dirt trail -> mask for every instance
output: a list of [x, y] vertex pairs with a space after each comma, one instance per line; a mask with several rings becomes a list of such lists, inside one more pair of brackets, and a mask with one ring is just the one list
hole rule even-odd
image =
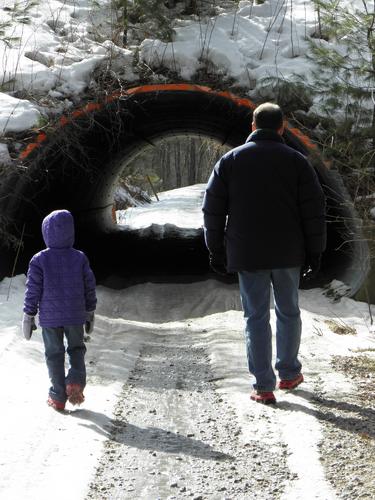
[[[295, 391], [276, 391], [277, 404], [274, 408], [250, 402], [250, 379], [245, 359], [242, 312], [233, 308], [237, 289], [215, 286], [207, 294], [207, 287], [196, 285], [160, 289], [159, 285], [130, 289], [105, 303], [105, 310], [126, 311], [130, 319], [99, 320], [99, 333], [113, 349], [99, 350], [94, 372], [99, 379], [108, 375], [109, 366], [113, 367], [113, 375], [119, 384], [114, 409], [102, 428], [106, 441], [86, 496], [86, 500], [157, 500], [192, 498], [196, 500], [328, 500], [360, 498], [375, 499], [374, 454], [374, 435], [375, 415], [373, 402], [375, 365], [371, 365], [372, 339], [343, 344], [337, 341], [323, 319], [303, 309], [304, 334], [300, 355], [306, 381]], [[89, 418], [83, 409], [74, 414], [80, 419]], [[353, 349], [362, 346], [358, 356]]]
[[208, 357], [202, 345], [196, 346], [193, 337], [183, 338], [181, 334], [161, 336], [157, 341], [144, 346], [129, 380], [124, 387], [116, 407], [110, 439], [106, 442], [104, 451], [88, 494], [87, 499], [123, 499], [192, 498], [196, 500], [208, 498], [249, 499], [276, 499], [280, 497], [284, 482], [291, 478], [286, 463], [286, 446], [281, 443], [273, 443], [272, 449], [255, 440], [246, 446], [239, 442], [241, 431], [234, 412], [217, 392]]

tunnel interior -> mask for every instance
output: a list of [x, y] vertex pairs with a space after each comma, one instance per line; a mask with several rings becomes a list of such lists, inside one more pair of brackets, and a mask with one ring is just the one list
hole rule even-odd
[[[54, 130], [35, 141], [22, 157], [23, 168], [14, 170], [4, 178], [0, 188], [1, 192], [0, 208], [9, 221], [9, 231], [18, 239], [23, 231], [23, 243], [15, 262], [16, 249], [3, 245], [1, 249], [0, 277], [25, 272], [32, 255], [44, 247], [40, 230], [41, 221], [51, 210], [65, 208], [73, 212], [76, 228], [76, 246], [87, 254], [99, 282], [108, 282], [109, 277], [116, 276], [124, 286], [146, 280], [166, 280], [203, 279], [211, 275], [202, 230], [187, 237], [174, 227], [162, 239], [143, 235], [114, 224], [112, 214], [115, 187], [126, 160], [139, 154], [146, 147], [152, 146], [163, 137], [197, 135], [211, 139], [229, 148], [242, 144], [248, 135], [254, 106], [250, 101], [229, 94], [195, 86], [145, 86], [132, 92], [113, 97], [105, 102], [77, 112], [58, 124]], [[304, 287], [325, 285], [335, 278], [348, 284], [354, 294], [359, 289], [368, 271], [366, 246], [361, 243], [359, 223], [342, 180], [338, 174], [327, 169], [318, 152], [302, 135], [289, 128], [284, 135], [286, 143], [307, 155], [315, 168], [327, 198], [328, 245], [322, 260], [322, 269], [314, 282], [304, 283]]]

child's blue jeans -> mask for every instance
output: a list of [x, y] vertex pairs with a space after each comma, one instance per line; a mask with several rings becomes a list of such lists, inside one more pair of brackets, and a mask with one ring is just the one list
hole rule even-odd
[[[50, 380], [52, 385], [49, 390], [49, 396], [53, 399], [58, 401], [65, 402], [67, 398], [66, 391], [66, 385], [72, 383], [76, 383], [85, 388], [86, 382], [86, 369], [84, 360], [86, 349], [84, 342], [84, 332], [83, 325], [74, 325], [76, 326], [54, 327], [42, 327], [42, 333], [45, 349], [45, 357]], [[68, 355], [69, 363], [69, 368], [67, 374], [65, 374], [65, 354], [64, 333], [66, 340], [66, 351]]]

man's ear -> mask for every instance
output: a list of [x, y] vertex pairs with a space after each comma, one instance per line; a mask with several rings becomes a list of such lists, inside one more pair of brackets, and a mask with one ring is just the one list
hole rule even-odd
[[255, 131], [257, 128], [255, 123], [253, 120], [252, 125], [252, 131]]
[[282, 125], [277, 131], [280, 136], [282, 136], [285, 130], [286, 124], [286, 123], [287, 122], [283, 121]]

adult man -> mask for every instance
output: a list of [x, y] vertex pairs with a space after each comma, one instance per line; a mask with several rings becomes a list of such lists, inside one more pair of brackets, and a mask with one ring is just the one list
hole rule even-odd
[[315, 171], [303, 155], [286, 145], [282, 137], [284, 126], [283, 114], [279, 106], [271, 103], [264, 103], [255, 109], [253, 115], [252, 132], [245, 144], [230, 151], [221, 158], [215, 166], [208, 183], [203, 204], [205, 239], [210, 256], [211, 267], [218, 273], [238, 272], [241, 298], [246, 322], [245, 333], [249, 371], [254, 377], [251, 399], [263, 403], [275, 403], [276, 376], [272, 366], [272, 333], [270, 325], [270, 291], [272, 283], [276, 316], [276, 369], [280, 376], [279, 389], [292, 389], [304, 381], [298, 356], [301, 334], [301, 322], [298, 301], [298, 291], [301, 268], [308, 269], [315, 274], [319, 270], [320, 256], [326, 245], [325, 210], [325, 198]]

